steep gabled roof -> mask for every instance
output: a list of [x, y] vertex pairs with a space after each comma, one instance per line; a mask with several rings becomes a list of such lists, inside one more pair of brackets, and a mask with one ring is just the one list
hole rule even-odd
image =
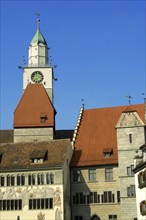
[[[38, 169], [36, 170], [42, 169], [60, 167], [63, 165], [65, 158], [69, 148], [72, 149], [71, 142], [69, 139], [63, 139], [61, 140], [53, 140], [46, 142], [42, 142], [22, 143], [13, 143], [1, 144], [0, 147], [0, 151], [2, 155], [0, 166], [0, 172], [4, 171], [19, 170], [33, 170]], [[43, 163], [31, 163], [31, 158], [34, 156], [36, 158], [39, 156], [44, 157], [47, 152], [47, 154], [46, 158]]]
[[[118, 162], [117, 148], [116, 129], [115, 127], [121, 115], [125, 110], [131, 111], [137, 111], [137, 112], [139, 116], [142, 120], [144, 123], [144, 104], [140, 104], [138, 105], [134, 105], [130, 108], [127, 109], [127, 106], [112, 107], [95, 109], [84, 110], [80, 124], [77, 134], [75, 142], [75, 149], [73, 157], [71, 162], [71, 166], [86, 166], [108, 164], [117, 164]], [[106, 153], [104, 149], [112, 149], [112, 152], [109, 158], [104, 155]]]
[[[55, 118], [54, 120], [55, 114], [55, 110], [53, 106], [45, 89], [42, 84], [29, 84], [26, 89], [14, 113], [14, 128], [23, 127], [53, 127], [55, 124]], [[42, 117], [44, 119], [43, 122], [41, 121]]]

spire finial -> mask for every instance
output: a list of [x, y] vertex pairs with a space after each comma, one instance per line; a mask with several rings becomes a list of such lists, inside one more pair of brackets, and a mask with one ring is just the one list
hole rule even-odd
[[128, 102], [130, 106], [131, 104], [131, 102], [132, 96], [130, 96], [129, 93], [126, 97], [128, 98]]
[[35, 14], [38, 18], [37, 19], [37, 24], [39, 30], [40, 27], [40, 14], [39, 13], [35, 13]]

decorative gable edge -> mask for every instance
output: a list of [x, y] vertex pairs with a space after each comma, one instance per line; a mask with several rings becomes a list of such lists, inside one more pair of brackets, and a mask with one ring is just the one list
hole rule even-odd
[[77, 135], [80, 125], [84, 110], [83, 106], [81, 109], [80, 107], [80, 112], [78, 118], [76, 126], [74, 130], [72, 141], [72, 143], [71, 141], [73, 147], [74, 149], [74, 145], [76, 140]]
[[142, 120], [139, 116], [136, 111], [133, 111], [129, 112], [123, 112], [118, 122], [115, 127], [117, 128], [121, 128], [132, 127], [145, 126], [144, 122]]

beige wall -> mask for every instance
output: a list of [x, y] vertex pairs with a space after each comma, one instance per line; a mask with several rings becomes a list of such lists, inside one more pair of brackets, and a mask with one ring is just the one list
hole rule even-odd
[[[75, 215], [76, 216], [83, 216], [83, 220], [90, 220], [92, 216], [96, 214], [101, 220], [104, 219], [108, 219], [108, 215], [117, 215], [119, 218], [120, 212], [120, 205], [117, 201], [117, 191], [119, 191], [119, 169], [117, 166], [113, 166], [109, 165], [111, 166], [106, 166], [106, 168], [113, 168], [113, 180], [109, 181], [105, 180], [105, 167], [101, 167], [99, 166], [93, 167], [79, 168], [81, 171], [81, 182], [77, 183], [73, 183], [73, 171], [74, 169], [72, 167], [71, 174], [72, 181], [71, 183], [72, 199], [71, 197], [72, 203], [72, 220], [74, 220]], [[90, 192], [97, 192], [100, 198], [100, 203], [81, 204], [73, 205], [73, 195], [77, 192], [82, 192], [86, 195]], [[102, 195], [104, 191], [111, 191], [114, 195], [115, 202], [113, 203], [102, 203], [101, 195]], [[89, 181], [89, 177], [88, 170], [90, 168], [96, 168], [96, 181], [93, 182]], [[105, 211], [106, 208], [106, 213]]]

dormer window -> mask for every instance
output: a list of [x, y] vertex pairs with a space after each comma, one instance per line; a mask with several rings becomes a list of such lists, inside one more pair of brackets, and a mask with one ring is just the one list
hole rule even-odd
[[108, 158], [112, 156], [113, 152], [113, 149], [111, 148], [106, 148], [104, 149], [103, 150], [103, 154], [104, 158]]
[[31, 163], [36, 164], [44, 163], [44, 162], [46, 159], [47, 155], [47, 151], [45, 150], [36, 150], [38, 151], [33, 151], [30, 156], [30, 159]]
[[47, 114], [45, 113], [41, 113], [40, 117], [40, 121], [41, 123], [45, 123], [47, 119]]

